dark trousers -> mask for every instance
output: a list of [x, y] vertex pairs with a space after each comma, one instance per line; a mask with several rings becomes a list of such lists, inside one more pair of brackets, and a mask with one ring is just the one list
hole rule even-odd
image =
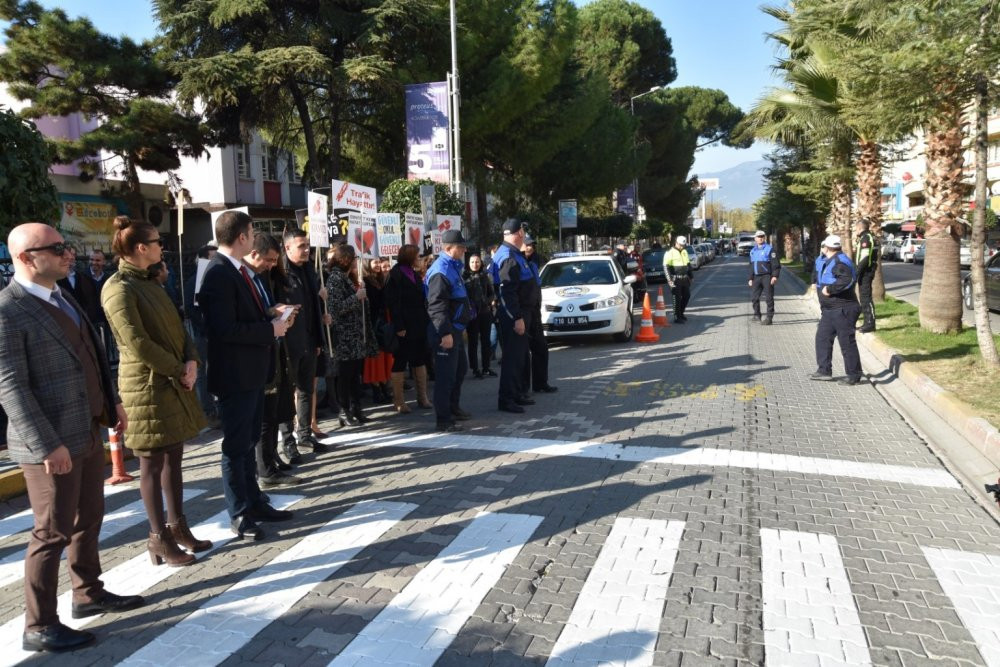
[[337, 380], [337, 392], [341, 405], [342, 410], [356, 413], [361, 411], [362, 384], [361, 379], [364, 359], [353, 359], [351, 360], [339, 360], [339, 372]]
[[774, 311], [774, 287], [770, 282], [772, 276], [769, 274], [758, 275], [753, 277], [752, 296], [752, 304], [754, 317], [759, 319], [761, 315], [760, 299], [763, 292], [767, 308], [766, 316], [773, 319]]
[[298, 357], [289, 357], [289, 377], [295, 389], [296, 423], [295, 433], [300, 440], [312, 435], [311, 426], [311, 403], [314, 390], [314, 382], [316, 377], [317, 355], [308, 353]]
[[90, 450], [72, 459], [72, 471], [63, 475], [46, 474], [42, 464], [22, 464], [24, 478], [34, 518], [34, 523], [25, 558], [25, 632], [33, 632], [58, 623], [57, 602], [59, 571], [62, 553], [66, 549], [74, 603], [96, 602], [104, 594], [98, 548], [99, 535], [104, 515], [104, 450], [95, 426], [95, 436]]
[[872, 295], [872, 285], [875, 275], [875, 270], [868, 270], [858, 276], [858, 288], [860, 300], [861, 311], [864, 318], [863, 327], [866, 329], [875, 329], [875, 312]]
[[541, 324], [540, 313], [536, 313], [532, 318], [530, 328], [527, 332], [528, 340], [528, 352], [526, 356], [521, 385], [526, 393], [530, 387], [536, 391], [548, 386], [548, 364], [549, 354]]
[[523, 369], [528, 350], [528, 340], [527, 329], [530, 318], [526, 318], [526, 330], [524, 335], [515, 334], [513, 322], [504, 312], [498, 316], [498, 330], [502, 352], [498, 402], [500, 406], [513, 404], [518, 397], [527, 392], [522, 383]]
[[[468, 363], [473, 372], [489, 369], [491, 348], [490, 341], [490, 332], [493, 319], [492, 314], [488, 308], [478, 312], [476, 318], [469, 322], [466, 330], [468, 341]], [[481, 352], [481, 366], [479, 364]]]
[[[207, 416], [215, 416], [218, 411], [215, 397], [208, 391], [207, 384], [207, 366], [204, 362], [198, 365], [198, 370], [196, 382], [196, 389], [203, 409]], [[207, 338], [203, 335], [195, 335], [195, 341], [199, 356], [203, 360], [207, 359]]]
[[670, 288], [673, 303], [674, 317], [679, 318], [683, 317], [690, 299], [690, 280], [687, 278], [674, 278], [674, 286]]
[[460, 331], [452, 334], [453, 346], [447, 350], [443, 349], [437, 340], [434, 344], [436, 376], [433, 391], [433, 402], [438, 426], [453, 423], [452, 411], [459, 408], [461, 389], [468, 368], [465, 345]]
[[838, 341], [844, 361], [845, 371], [849, 378], [861, 378], [862, 371], [855, 333], [855, 325], [861, 309], [857, 302], [846, 302], [842, 305], [825, 305], [821, 311], [821, 317], [815, 337], [815, 347], [818, 373], [832, 375], [832, 355], [834, 339]]
[[264, 389], [260, 388], [248, 391], [236, 392], [219, 398], [223, 434], [221, 463], [223, 487], [228, 511], [231, 517], [243, 516], [256, 505], [268, 499], [261, 492], [256, 479], [256, 467], [255, 446], [261, 436]]

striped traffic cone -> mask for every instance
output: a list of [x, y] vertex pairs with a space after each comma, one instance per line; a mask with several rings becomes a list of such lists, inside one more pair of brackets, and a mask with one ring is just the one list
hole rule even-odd
[[112, 475], [106, 480], [106, 484], [114, 485], [133, 481], [135, 479], [125, 471], [124, 456], [123, 436], [114, 429], [109, 429], [109, 438], [112, 466]]
[[647, 291], [645, 295], [644, 300], [640, 332], [636, 338], [636, 342], [649, 343], [659, 342], [659, 336], [654, 329], [652, 319], [650, 303], [650, 297]]
[[653, 323], [656, 326], [663, 326], [670, 327], [669, 320], [666, 314], [666, 307], [664, 299], [663, 288], [659, 287], [656, 305], [654, 310]]

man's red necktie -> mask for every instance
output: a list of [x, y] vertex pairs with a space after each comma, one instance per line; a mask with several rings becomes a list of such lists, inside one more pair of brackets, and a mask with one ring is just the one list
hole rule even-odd
[[266, 314], [266, 310], [263, 305], [246, 267], [241, 265], [240, 270], [243, 277], [246, 282], [256, 304], [262, 313]]

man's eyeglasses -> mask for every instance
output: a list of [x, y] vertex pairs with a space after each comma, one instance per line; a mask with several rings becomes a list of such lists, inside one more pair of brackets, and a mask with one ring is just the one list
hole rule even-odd
[[61, 257], [67, 252], [76, 252], [72, 245], [64, 242], [59, 242], [50, 245], [30, 248], [26, 248], [26, 252], [34, 252], [47, 251], [52, 253], [53, 255]]

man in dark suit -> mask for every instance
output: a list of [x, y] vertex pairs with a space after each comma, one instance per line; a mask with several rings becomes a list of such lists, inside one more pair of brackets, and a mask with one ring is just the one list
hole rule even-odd
[[[261, 492], [256, 477], [255, 443], [260, 439], [265, 386], [273, 370], [273, 346], [276, 338], [283, 337], [290, 325], [279, 317], [271, 319], [267, 308], [253, 284], [252, 271], [241, 260], [253, 249], [254, 235], [251, 216], [241, 212], [228, 211], [221, 214], [215, 224], [218, 252], [206, 271], [198, 298], [206, 327], [208, 359], [208, 388], [218, 399], [223, 432], [221, 468], [224, 490], [234, 534], [256, 540], [263, 539], [264, 533], [257, 521], [287, 521], [293, 513], [272, 508], [267, 496]], [[275, 312], [282, 313], [287, 306], [279, 304]]]
[[[106, 322], [100, 303], [100, 294], [96, 282], [90, 277], [89, 272], [80, 272], [76, 271], [75, 255], [74, 260], [70, 264], [69, 274], [57, 281], [57, 284], [63, 292], [68, 292], [82, 308], [90, 321], [95, 324]], [[72, 247], [69, 252], [73, 252]]]
[[113, 426], [122, 433], [128, 422], [95, 329], [83, 309], [57, 286], [57, 281], [66, 277], [75, 256], [55, 228], [39, 223], [27, 223], [12, 229], [7, 242], [16, 267], [14, 281], [0, 293], [0, 402], [9, 417], [8, 448], [12, 459], [21, 465], [35, 522], [25, 558], [25, 650], [66, 651], [94, 642], [94, 634], [69, 628], [59, 622], [57, 604], [59, 570], [62, 553], [68, 546], [67, 559], [73, 591], [72, 618], [133, 609], [145, 604], [141, 596], [118, 596], [103, 589], [97, 543], [104, 514], [103, 476], [105, 463], [101, 427]]

